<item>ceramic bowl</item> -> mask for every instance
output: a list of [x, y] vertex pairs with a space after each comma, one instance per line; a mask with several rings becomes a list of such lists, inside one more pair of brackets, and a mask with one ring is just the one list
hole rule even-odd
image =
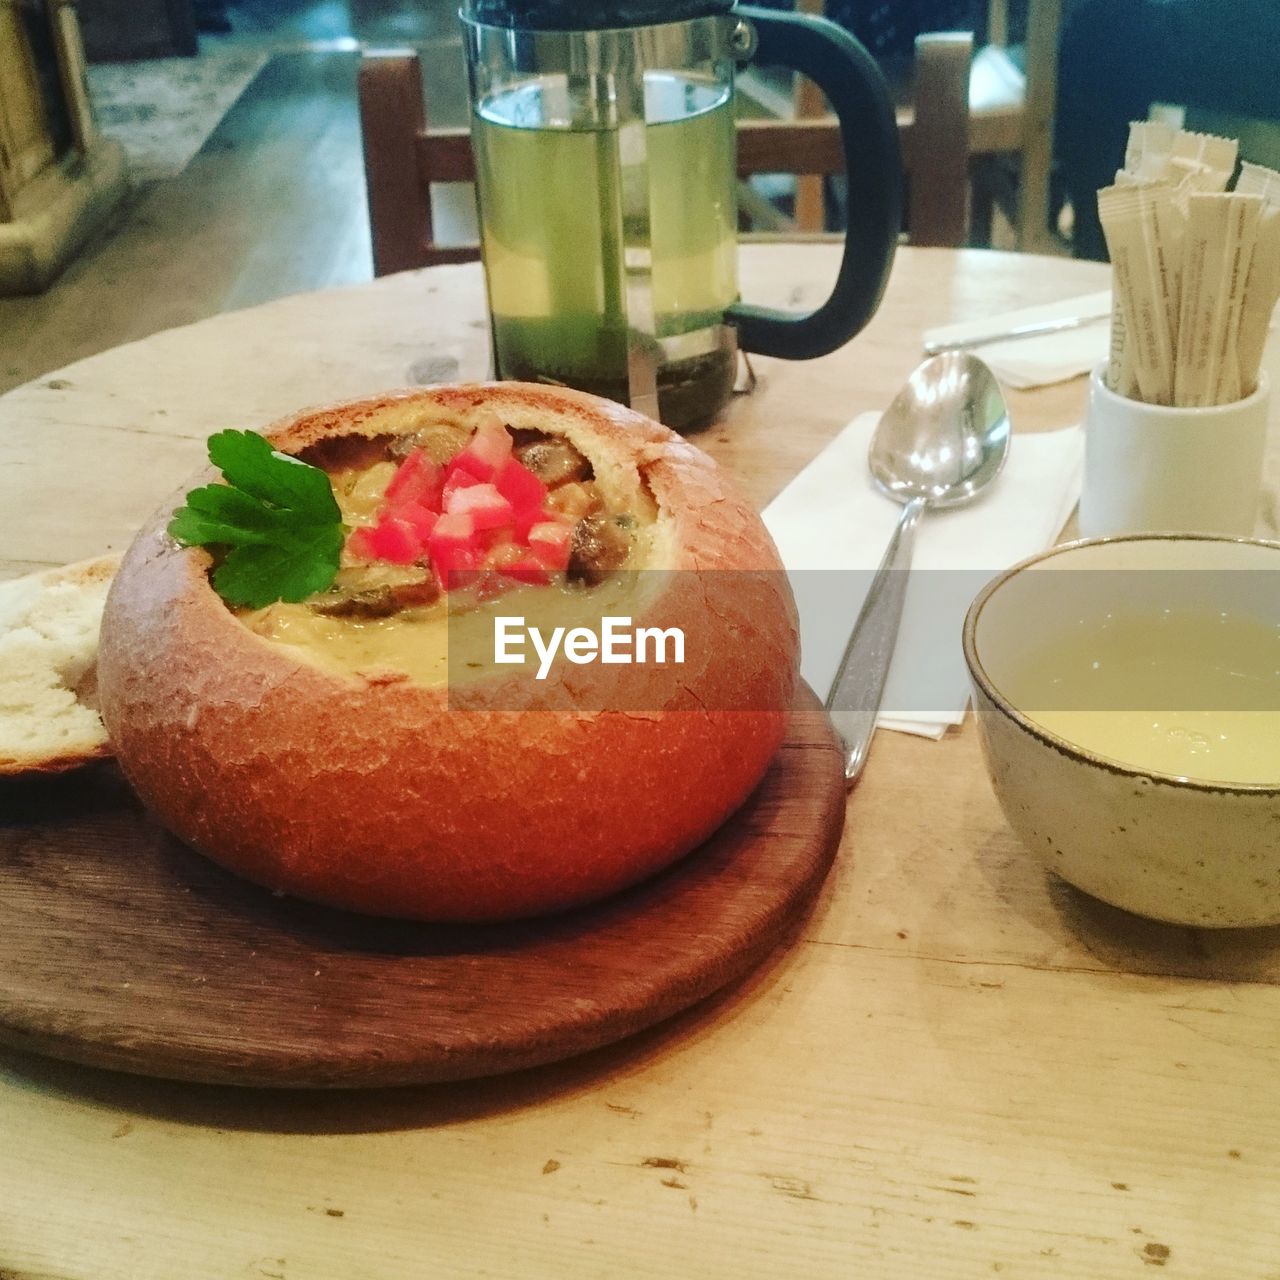
[[1128, 911], [1167, 922], [1208, 927], [1257, 926], [1280, 922], [1280, 543], [1168, 534], [1086, 540], [1059, 546], [1002, 574], [985, 588], [968, 611], [963, 636], [981, 745], [996, 794], [1010, 825], [1048, 869], [1087, 893]]

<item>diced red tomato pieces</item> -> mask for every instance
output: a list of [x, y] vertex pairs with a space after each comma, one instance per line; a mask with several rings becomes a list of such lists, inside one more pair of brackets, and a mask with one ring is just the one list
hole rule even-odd
[[403, 564], [429, 562], [442, 587], [467, 585], [458, 576], [474, 576], [482, 597], [501, 593], [502, 581], [544, 584], [567, 568], [571, 547], [573, 512], [555, 498], [537, 476], [512, 455], [512, 437], [498, 419], [490, 417], [481, 424], [465, 448], [442, 467], [420, 449], [409, 454], [389, 482], [375, 524], [354, 529], [346, 546], [353, 558]]
[[422, 543], [415, 530], [408, 522], [392, 516], [382, 518], [377, 525], [368, 530], [367, 544], [374, 557], [391, 563], [404, 565], [413, 563], [421, 556]]
[[473, 547], [478, 546], [475, 536], [476, 531], [474, 521], [468, 513], [455, 512], [442, 514], [437, 520], [429, 540], [429, 545], [432, 550], [444, 546]]
[[439, 506], [441, 486], [443, 482], [443, 469], [429, 458], [425, 451], [417, 448], [403, 461], [387, 486], [384, 497], [385, 503], [390, 507], [398, 507], [411, 504], [416, 504], [431, 509]]
[[453, 495], [461, 489], [477, 486], [485, 482], [471, 473], [461, 469], [453, 469], [449, 474], [443, 485], [441, 499], [442, 508], [447, 508]]
[[437, 512], [416, 503], [396, 509], [393, 517], [407, 523], [413, 530], [423, 547], [440, 517]]
[[538, 477], [515, 458], [510, 458], [497, 474], [494, 482], [497, 489], [511, 504], [515, 511], [540, 510], [547, 497], [547, 488]]
[[511, 505], [492, 484], [486, 483], [455, 490], [446, 501], [445, 512], [470, 515], [476, 529], [495, 529], [511, 525], [514, 513]]
[[428, 547], [431, 563], [441, 583], [448, 587], [450, 575], [478, 569], [482, 563], [484, 548], [470, 515], [465, 513], [446, 513], [439, 518], [428, 540]]
[[361, 562], [378, 558], [370, 544], [372, 528], [367, 526], [357, 526], [347, 538], [346, 548], [350, 555]]
[[558, 521], [550, 521], [537, 524], [530, 529], [527, 540], [531, 555], [543, 568], [560, 571], [567, 569], [571, 548], [571, 528]]
[[512, 527], [513, 536], [518, 543], [526, 544], [531, 529], [541, 523], [560, 519], [557, 514], [544, 508], [532, 507], [516, 511]]
[[480, 424], [470, 442], [451, 460], [450, 467], [459, 468], [484, 481], [490, 481], [511, 456], [513, 444], [510, 434], [496, 417], [490, 417]]

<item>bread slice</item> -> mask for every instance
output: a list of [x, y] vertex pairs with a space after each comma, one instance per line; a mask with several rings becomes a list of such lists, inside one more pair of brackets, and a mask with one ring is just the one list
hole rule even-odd
[[119, 564], [118, 555], [110, 555], [0, 583], [0, 775], [58, 772], [110, 755], [106, 732], [96, 707], [96, 663], [100, 622], [106, 595]]

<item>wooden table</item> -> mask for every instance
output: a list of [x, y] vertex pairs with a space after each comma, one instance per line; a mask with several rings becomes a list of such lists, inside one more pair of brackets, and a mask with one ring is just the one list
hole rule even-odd
[[[842, 857], [800, 938], [746, 984], [654, 1031], [586, 1058], [514, 1077], [455, 1086], [366, 1094], [272, 1094], [160, 1083], [0, 1053], [0, 1276], [39, 1280], [384, 1279], [460, 1277], [1056, 1277], [1280, 1275], [1280, 931], [1209, 934], [1145, 923], [1086, 899], [1043, 873], [1005, 828], [968, 727], [938, 744], [885, 733], [850, 804]], [[0, 572], [13, 573], [123, 545], [136, 524], [196, 462], [214, 427], [254, 425], [300, 404], [412, 381], [483, 373], [485, 336], [478, 268], [442, 268], [228, 315], [93, 358], [0, 399]], [[700, 440], [764, 503], [854, 413], [883, 405], [916, 360], [924, 326], [1092, 290], [1106, 282], [1100, 266], [972, 252], [906, 250], [900, 256], [885, 305], [867, 332], [842, 352], [807, 365], [760, 361], [761, 387]], [[744, 252], [744, 293], [799, 304], [816, 297], [834, 266], [827, 248], [792, 246]], [[1064, 425], [1080, 413], [1083, 383], [1011, 396], [1019, 428]]]

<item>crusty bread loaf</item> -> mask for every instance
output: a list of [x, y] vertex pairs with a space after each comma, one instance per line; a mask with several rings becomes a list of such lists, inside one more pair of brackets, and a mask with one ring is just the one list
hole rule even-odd
[[[496, 676], [455, 690], [326, 670], [249, 630], [212, 591], [206, 552], [179, 547], [165, 532], [173, 504], [160, 510], [129, 550], [106, 607], [99, 672], [103, 712], [121, 766], [146, 803], [171, 830], [227, 867], [278, 891], [375, 914], [444, 921], [489, 920], [544, 913], [598, 898], [650, 875], [700, 843], [742, 803], [764, 774], [784, 735], [796, 679], [798, 632], [789, 586], [762, 521], [706, 455], [655, 422], [610, 402], [558, 388], [508, 383], [427, 389], [303, 413], [267, 431], [276, 448], [295, 453], [331, 435], [391, 435], [437, 419], [469, 423], [492, 410], [505, 422], [565, 435], [591, 460], [604, 485], [651, 494], [659, 568], [674, 571], [640, 623], [690, 626], [687, 666], [580, 667], [551, 674], [545, 708], [517, 711]], [[627, 673], [626, 708], [613, 698], [621, 670]]]
[[110, 754], [106, 731], [96, 707], [96, 658], [102, 608], [120, 557], [112, 555], [0, 583], [0, 775], [62, 771]]

